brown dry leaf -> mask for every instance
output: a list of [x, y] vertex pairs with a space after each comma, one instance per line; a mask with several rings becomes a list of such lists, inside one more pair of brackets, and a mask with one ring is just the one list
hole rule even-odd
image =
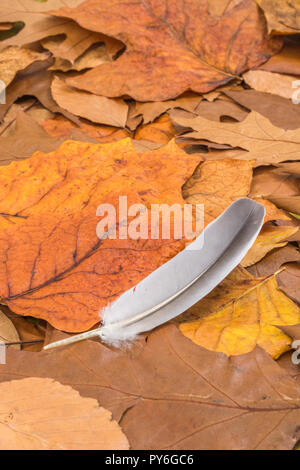
[[[113, 127], [95, 124], [80, 120], [80, 131], [96, 141], [100, 143], [108, 143], [117, 141], [125, 138], [130, 136], [130, 133], [126, 130]], [[44, 129], [47, 133], [53, 137], [59, 138], [68, 139], [72, 138], [74, 131], [79, 128], [72, 122], [68, 120], [62, 116], [59, 116], [54, 119], [47, 119], [43, 122], [41, 124]]]
[[259, 69], [264, 70], [271, 72], [293, 75], [300, 75], [299, 39], [295, 39], [291, 36], [286, 38], [285, 39], [285, 44], [282, 50], [277, 54], [271, 57], [269, 60], [259, 67]]
[[34, 62], [47, 60], [50, 56], [46, 53], [41, 53], [22, 48], [16, 46], [8, 47], [1, 51], [0, 58], [0, 78], [5, 84], [7, 86], [10, 84], [20, 70], [24, 70], [27, 67]]
[[[300, 184], [299, 177], [294, 177], [293, 174], [281, 172], [276, 169], [271, 169], [267, 167], [263, 167], [256, 170], [252, 183], [250, 197], [262, 197], [269, 200], [277, 206], [289, 212], [300, 214]], [[297, 163], [293, 164], [297, 166]]]
[[[188, 203], [197, 204], [204, 204], [205, 212], [205, 226], [217, 217], [235, 200], [239, 198], [248, 196], [251, 184], [253, 162], [245, 160], [235, 160], [225, 159], [223, 160], [209, 160], [204, 162], [198, 166], [192, 177], [187, 180], [183, 187], [183, 196]], [[266, 211], [265, 222], [272, 220], [283, 219], [289, 219], [284, 213], [271, 203], [255, 197], [258, 202], [264, 204]], [[210, 154], [200, 154], [205, 158]]]
[[[38, 354], [8, 350], [7, 365], [0, 365], [0, 376], [2, 381], [34, 376], [41, 377], [50, 377], [79, 391], [82, 396], [96, 398], [102, 406], [112, 411], [127, 436], [132, 449], [179, 449], [212, 449], [216, 450], [233, 449], [291, 449], [299, 437], [299, 422], [300, 418], [299, 403], [300, 387], [269, 355], [259, 348], [248, 354], [229, 358], [223, 354], [208, 351], [194, 344], [182, 335], [173, 324], [149, 334], [147, 342], [141, 341], [130, 350], [112, 350], [99, 343], [86, 341], [72, 346]], [[60, 339], [66, 335], [57, 334], [50, 339]]]
[[43, 61], [45, 62], [38, 62], [29, 66], [26, 70], [19, 72], [17, 80], [14, 80], [8, 87], [6, 91], [6, 104], [0, 105], [0, 119], [2, 119], [15, 101], [20, 98], [28, 95], [35, 96], [44, 107], [54, 113], [59, 113], [63, 114], [74, 122], [79, 124], [79, 121], [77, 117], [59, 107], [55, 102], [52, 97], [50, 88], [53, 77], [53, 73], [47, 70], [51, 62]]
[[2, 148], [0, 158], [0, 165], [7, 165], [15, 160], [21, 160], [30, 156], [36, 151], [40, 151], [49, 152], [55, 150], [62, 142], [62, 140], [56, 139], [48, 135], [38, 123], [23, 111], [19, 109], [17, 113], [15, 127], [14, 131], [5, 137], [1, 137], [1, 144]]
[[82, 397], [74, 389], [47, 378], [32, 378], [23, 379], [0, 383], [0, 410], [1, 416], [0, 420], [1, 450], [129, 450], [128, 440], [117, 423], [111, 420], [111, 412], [99, 406], [96, 400]]
[[294, 246], [289, 244], [284, 247], [273, 251], [269, 253], [259, 262], [249, 267], [248, 270], [250, 273], [256, 277], [268, 276], [275, 272], [279, 270], [283, 264], [287, 263], [300, 261], [300, 251]]
[[171, 109], [179, 108], [187, 111], [194, 112], [203, 99], [202, 96], [191, 92], [188, 92], [183, 95], [175, 100], [161, 101], [155, 102], [148, 102], [144, 103], [136, 102], [134, 107], [130, 113], [130, 120], [137, 120], [139, 117], [143, 119], [143, 124], [147, 124], [154, 121], [155, 119]]
[[72, 88], [66, 85], [65, 82], [57, 77], [55, 77], [51, 86], [52, 96], [59, 106], [72, 113], [88, 119], [94, 122], [119, 127], [125, 127], [127, 119], [128, 107], [124, 101], [119, 99], [110, 99], [103, 96], [99, 96]]
[[66, 72], [71, 70], [80, 71], [86, 69], [95, 67], [110, 61], [112, 61], [107, 53], [106, 48], [104, 44], [101, 44], [89, 49], [76, 59], [73, 64], [67, 59], [56, 58], [54, 64], [48, 70], [58, 70]]
[[[221, 285], [215, 294], [211, 293], [210, 307], [205, 317], [191, 322], [181, 323], [180, 328], [181, 332], [197, 344], [210, 350], [224, 353], [229, 356], [249, 353], [258, 345], [264, 349], [275, 359], [290, 348], [291, 339], [275, 326], [282, 325], [291, 325], [299, 323], [300, 317], [300, 308], [278, 289], [275, 275], [269, 278], [255, 278], [237, 281], [237, 287], [233, 284], [230, 290], [231, 301], [226, 301], [229, 296], [227, 291], [224, 301]], [[244, 290], [241, 294], [241, 284]], [[228, 285], [223, 287], [228, 290]]]
[[255, 0], [258, 4], [263, 10], [265, 14], [267, 19], [268, 29], [270, 33], [293, 34], [300, 32], [300, 7], [299, 0]]
[[0, 168], [0, 239], [0, 258], [3, 262], [0, 266], [0, 296], [13, 312], [45, 319], [57, 328], [72, 332], [87, 330], [99, 321], [99, 310], [132, 286], [136, 284], [184, 247], [184, 240], [141, 239], [99, 239], [95, 231], [100, 218], [96, 216], [96, 210], [101, 203], [111, 203], [118, 209], [119, 195], [128, 197], [128, 207], [133, 203], [142, 203], [148, 207], [150, 203], [183, 204], [181, 186], [192, 173], [199, 160], [198, 156], [189, 155], [178, 148], [173, 141], [159, 150], [137, 154], [129, 138], [115, 143], [96, 145], [67, 141], [55, 152], [48, 154], [37, 152], [32, 158]]
[[262, 259], [265, 255], [275, 248], [279, 248], [288, 244], [287, 239], [299, 231], [297, 227], [289, 227], [279, 226], [265, 225], [262, 229], [256, 240], [251, 248], [243, 259], [241, 263], [243, 267], [248, 267], [256, 263]]
[[196, 170], [183, 186], [183, 196], [186, 202], [193, 204], [204, 204], [205, 212], [205, 226], [221, 214], [230, 203], [239, 198], [247, 196], [249, 192], [252, 178], [252, 170], [253, 162], [249, 161], [241, 161], [225, 159], [216, 161], [207, 161], [198, 166]]
[[58, 36], [51, 35], [51, 37], [40, 41], [44, 48], [52, 52], [52, 53], [56, 59], [64, 60], [74, 65], [77, 61], [92, 45], [100, 42], [105, 43], [105, 49], [110, 57], [113, 57], [119, 50], [123, 48], [123, 44], [119, 41], [101, 34], [88, 31], [82, 28], [76, 23], [72, 21], [68, 21], [65, 25], [55, 33]]
[[[268, 199], [279, 207], [291, 213], [298, 215], [300, 215], [300, 195], [295, 196], [272, 196], [268, 197]], [[299, 194], [300, 190], [298, 193]]]
[[[210, 121], [199, 116], [193, 119], [179, 118], [177, 112], [174, 121], [182, 127], [189, 127], [197, 131], [198, 139], [206, 139], [221, 144], [228, 144], [234, 147], [240, 147], [249, 151], [246, 153], [243, 152], [232, 158], [252, 160], [256, 159], [256, 166], [271, 164], [275, 164], [287, 160], [298, 160], [300, 149], [300, 129], [286, 131], [283, 129], [273, 126], [269, 120], [254, 111], [248, 114], [244, 121], [236, 123], [218, 122]], [[171, 111], [169, 116], [173, 117], [173, 112]]]
[[275, 73], [270, 72], [262, 70], [250, 70], [243, 75], [244, 81], [252, 88], [257, 91], [262, 92], [273, 94], [277, 95], [283, 98], [292, 99], [295, 92], [293, 85], [297, 77], [291, 75], [287, 75]]
[[299, 263], [290, 263], [285, 266], [285, 270], [279, 275], [279, 285], [280, 289], [284, 292], [291, 298], [300, 304], [300, 291], [299, 287], [300, 283], [300, 267]]
[[286, 129], [298, 129], [300, 126], [300, 106], [294, 104], [289, 100], [273, 94], [259, 92], [255, 90], [245, 90], [239, 91], [229, 90], [225, 90], [224, 93], [231, 98], [244, 107], [250, 110], [255, 111], [262, 115], [271, 121], [274, 126]]
[[167, 114], [164, 114], [161, 116], [152, 123], [144, 125], [138, 128], [135, 134], [135, 139], [140, 140], [157, 143], [161, 145], [167, 144], [176, 134], [176, 132], [174, 128], [171, 120]]
[[[11, 23], [21, 21], [25, 23], [24, 28], [16, 35], [0, 42], [0, 47], [10, 45], [25, 45], [39, 40], [48, 36], [63, 34], [67, 31], [70, 33], [76, 25], [71, 21], [64, 18], [57, 18], [44, 14], [51, 8], [59, 8], [62, 6], [67, 6], [74, 7], [82, 3], [82, 0], [47, 0], [47, 2], [41, 2], [29, 0], [11, 0], [5, 3], [5, 5], [1, 4], [0, 23]], [[72, 25], [69, 30], [68, 25]], [[85, 32], [85, 37], [89, 33]]]
[[[0, 310], [0, 346], [1, 348], [1, 343], [8, 343], [19, 342], [20, 338], [16, 329], [13, 323], [5, 314], [5, 313]], [[20, 345], [12, 345], [12, 347], [17, 348], [15, 349], [20, 349]]]
[[[210, 120], [219, 121], [224, 120], [224, 118], [230, 118], [233, 120], [240, 121], [244, 120], [247, 116], [248, 112], [234, 102], [226, 101], [223, 99], [216, 99], [214, 102], [210, 103], [207, 101], [202, 101], [197, 108], [198, 109], [194, 112], [198, 115]], [[175, 114], [173, 112], [173, 117]]]
[[282, 174], [290, 174], [294, 176], [295, 177], [300, 177], [300, 162], [292, 162], [288, 163], [278, 164], [276, 170], [273, 172], [281, 175]]
[[[210, 91], [251, 67], [260, 65], [270, 56], [279, 51], [282, 45], [281, 38], [268, 38], [265, 33], [265, 21], [258, 8], [252, 0], [232, 0], [216, 7], [206, 0], [189, 0], [188, 4], [177, 0], [172, 1], [172, 6], [147, 0], [126, 4], [121, 0], [87, 0], [76, 8], [62, 8], [52, 13], [58, 16], [70, 18], [76, 21], [84, 28], [117, 38], [126, 44], [127, 49], [115, 62], [104, 64], [80, 76], [69, 79], [68, 84], [96, 94], [112, 97], [128, 95], [139, 101], [158, 101], [172, 99], [187, 90], [204, 93]], [[135, 18], [129, 23], [128, 17]]]

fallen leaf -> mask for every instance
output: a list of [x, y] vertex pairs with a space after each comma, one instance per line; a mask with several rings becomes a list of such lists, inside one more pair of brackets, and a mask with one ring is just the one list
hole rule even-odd
[[[105, 43], [105, 48], [110, 56], [114, 56], [123, 46], [123, 44], [113, 38], [110, 38], [101, 34], [88, 31], [82, 28], [76, 23], [72, 21], [67, 21], [62, 27], [58, 27], [55, 32], [56, 36], [53, 34], [48, 38], [41, 41], [42, 46], [52, 52], [52, 53], [56, 59], [65, 60], [74, 65], [78, 59], [94, 44], [101, 42]], [[54, 20], [53, 16], [50, 20]]]
[[[189, 127], [197, 131], [198, 139], [205, 139], [222, 144], [229, 144], [234, 147], [240, 147], [249, 151], [246, 153], [243, 152], [232, 158], [252, 160], [256, 159], [256, 166], [271, 164], [275, 164], [287, 160], [298, 160], [300, 148], [300, 133], [299, 129], [286, 131], [283, 129], [273, 126], [269, 120], [252, 110], [243, 122], [231, 123], [210, 121], [199, 116], [193, 119], [188, 119], [181, 117], [175, 116], [174, 121], [183, 127]], [[173, 117], [173, 112], [169, 112], [172, 119]]]
[[298, 0], [255, 0], [262, 9], [266, 15], [268, 27], [269, 32], [287, 34], [293, 34], [297, 33], [300, 29], [300, 6]]
[[[196, 114], [210, 120], [217, 121], [223, 121], [224, 123], [224, 118], [230, 117], [232, 120], [241, 121], [245, 119], [248, 113], [247, 111], [235, 103], [234, 102], [226, 101], [223, 99], [218, 99], [210, 103], [207, 101], [202, 101], [197, 108]], [[173, 117], [175, 114], [173, 112]]]
[[180, 188], [199, 162], [199, 157], [187, 154], [178, 148], [174, 142], [158, 150], [137, 154], [129, 138], [115, 143], [96, 145], [65, 141], [55, 153], [45, 154], [38, 152], [31, 158], [0, 168], [0, 235], [1, 239], [0, 250], [0, 294], [2, 301], [15, 313], [44, 319], [57, 328], [72, 332], [87, 330], [99, 321], [99, 310], [132, 286], [136, 284], [184, 247], [185, 240], [169, 239], [99, 239], [95, 231], [100, 218], [96, 216], [96, 210], [101, 203], [110, 203], [119, 210], [119, 196], [128, 196], [128, 207], [134, 203], [141, 203], [149, 207], [151, 203], [184, 204]]
[[4, 82], [7, 87], [10, 84], [16, 75], [19, 71], [24, 69], [34, 62], [47, 60], [50, 56], [46, 53], [40, 53], [26, 49], [12, 46], [2, 50], [0, 55], [1, 59], [0, 66], [0, 80]]
[[260, 70], [265, 70], [271, 72], [293, 75], [300, 75], [300, 68], [299, 45], [299, 38], [297, 41], [297, 37], [291, 36], [285, 38], [285, 43], [283, 49], [278, 53], [273, 56], [266, 62], [259, 67]]
[[135, 139], [138, 140], [153, 142], [163, 145], [168, 143], [176, 134], [176, 132], [170, 119], [167, 113], [162, 115], [152, 123], [144, 125], [138, 128], [135, 134]]
[[49, 136], [37, 122], [24, 112], [22, 110], [18, 110], [14, 132], [8, 136], [4, 137], [1, 137], [1, 145], [2, 147], [0, 159], [0, 165], [7, 165], [13, 161], [17, 160], [21, 160], [30, 156], [36, 151], [40, 151], [49, 152], [58, 148], [62, 141]]
[[[1, 343], [8, 343], [19, 342], [20, 340], [18, 333], [14, 325], [10, 319], [0, 310], [0, 346], [1, 348]], [[17, 348], [15, 349], [20, 349], [20, 345], [12, 345], [12, 347]]]
[[279, 226], [265, 225], [262, 229], [255, 242], [241, 262], [242, 266], [247, 267], [251, 266], [259, 261], [268, 253], [275, 248], [279, 248], [284, 246], [288, 243], [287, 239], [299, 231], [297, 227], [289, 227]]
[[76, 90], [66, 85], [63, 80], [55, 77], [52, 83], [51, 88], [52, 94], [54, 99], [60, 107], [65, 109], [73, 114], [75, 114], [94, 122], [119, 127], [125, 127], [127, 118], [128, 108], [125, 102], [119, 99], [110, 99], [103, 96], [98, 96], [82, 91]]
[[[118, 141], [130, 136], [130, 134], [127, 130], [108, 126], [100, 125], [80, 120], [80, 131], [100, 143], [108, 143]], [[41, 124], [44, 129], [47, 133], [53, 137], [66, 139], [70, 139], [74, 135], [74, 131], [79, 128], [72, 122], [60, 115], [53, 119], [47, 119], [43, 122]]]
[[300, 126], [300, 107], [297, 105], [292, 103], [291, 100], [283, 98], [279, 96], [268, 93], [264, 93], [254, 90], [249, 89], [249, 90], [236, 91], [232, 90], [225, 90], [224, 93], [231, 98], [244, 107], [250, 110], [255, 111], [267, 118], [274, 126], [286, 129], [298, 129]]
[[185, 111], [195, 112], [195, 111], [202, 100], [202, 96], [194, 93], [189, 92], [178, 98], [174, 100], [141, 103], [137, 101], [131, 113], [130, 119], [135, 119], [138, 117], [142, 117], [144, 125], [154, 121], [158, 117], [167, 112], [168, 110], [177, 108], [187, 110]]
[[38, 62], [30, 66], [25, 70], [19, 73], [17, 79], [12, 82], [8, 87], [6, 91], [6, 104], [0, 105], [0, 119], [2, 119], [15, 101], [24, 96], [29, 96], [27, 95], [35, 96], [44, 107], [54, 113], [59, 113], [63, 114], [74, 122], [78, 124], [79, 122], [77, 117], [59, 107], [55, 102], [52, 97], [50, 88], [53, 77], [53, 72], [47, 70], [52, 61], [46, 62]]
[[[0, 366], [1, 381], [31, 376], [51, 377], [78, 390], [81, 395], [96, 398], [102, 406], [112, 411], [129, 440], [132, 449], [180, 450], [195, 449], [291, 449], [299, 437], [299, 385], [267, 354], [259, 348], [246, 355], [229, 358], [223, 354], [208, 351], [194, 344], [180, 333], [175, 326], [171, 325], [156, 331], [148, 336], [148, 342], [141, 341], [129, 351], [112, 350], [101, 344], [89, 341], [37, 355], [29, 352], [8, 351], [7, 364]], [[51, 339], [61, 339], [65, 335], [57, 334]]]
[[129, 448], [127, 439], [118, 424], [111, 420], [111, 412], [99, 406], [96, 400], [82, 397], [74, 389], [47, 378], [27, 378], [0, 383], [0, 411], [2, 416], [0, 420], [1, 450], [120, 450], [125, 450]]
[[67, 59], [56, 58], [54, 64], [48, 70], [57, 70], [66, 72], [72, 70], [80, 71], [86, 69], [95, 67], [110, 61], [111, 60], [108, 55], [104, 44], [101, 44], [89, 49], [76, 59], [73, 64]]
[[275, 173], [280, 174], [290, 174], [294, 176], [295, 178], [296, 176], [299, 177], [300, 175], [300, 162], [289, 162], [291, 163], [286, 163], [278, 164], [276, 169], [274, 171]]
[[241, 161], [227, 159], [215, 161], [207, 161], [200, 164], [192, 175], [183, 186], [183, 197], [188, 203], [195, 204], [204, 204], [205, 210], [205, 226], [221, 214], [230, 203], [239, 198], [247, 196], [249, 192], [252, 178], [252, 170], [253, 162], [249, 161]]
[[240, 293], [241, 289], [241, 283], [237, 281], [237, 287], [233, 284], [230, 294], [232, 300], [225, 302], [229, 296], [228, 292], [221, 306], [223, 293], [220, 287], [216, 295], [217, 299], [215, 308], [213, 311], [213, 302], [211, 302], [210, 309], [205, 317], [191, 322], [182, 323], [179, 330], [196, 344], [213, 351], [222, 352], [229, 356], [249, 353], [258, 345], [267, 351], [273, 358], [277, 358], [283, 353], [290, 349], [291, 339], [276, 327], [280, 325], [291, 325], [299, 323], [300, 317], [300, 308], [278, 289], [275, 275], [269, 278], [263, 278], [241, 279], [244, 292]]
[[300, 283], [300, 268], [299, 263], [288, 263], [285, 267], [284, 271], [280, 273], [279, 278], [279, 285], [280, 289], [288, 295], [292, 299], [299, 303], [300, 303], [300, 291], [299, 287]]
[[288, 244], [282, 248], [276, 249], [267, 254], [262, 260], [248, 268], [249, 272], [256, 277], [270, 276], [273, 273], [279, 270], [283, 264], [287, 263], [292, 262], [300, 261], [300, 253], [298, 249], [290, 244]]
[[5, 47], [9, 45], [21, 45], [28, 44], [46, 37], [59, 34], [64, 34], [69, 24], [73, 22], [64, 18], [57, 18], [45, 14], [50, 8], [58, 8], [62, 6], [76, 6], [83, 2], [80, 0], [48, 0], [44, 3], [38, 2], [34, 2], [31, 0], [12, 0], [1, 6], [0, 21], [1, 23], [14, 22], [18, 22], [22, 21], [24, 27], [19, 30], [18, 34], [12, 36], [1, 42], [1, 46]]
[[252, 88], [260, 92], [264, 92], [277, 95], [283, 98], [292, 99], [295, 92], [295, 88], [293, 88], [293, 84], [296, 80], [295, 76], [275, 73], [262, 70], [250, 70], [243, 75], [244, 81]]
[[[68, 84], [93, 93], [110, 97], [128, 95], [139, 101], [160, 101], [174, 98], [187, 90], [203, 93], [210, 91], [230, 80], [247, 69], [259, 65], [281, 48], [282, 42], [280, 38], [268, 38], [265, 33], [265, 21], [253, 0], [231, 1], [217, 10], [206, 0], [190, 0], [188, 6], [177, 0], [172, 3], [172, 8], [148, 0], [138, 1], [133, 4], [125, 4], [120, 0], [104, 0], [100, 3], [96, 0], [87, 0], [74, 9], [65, 7], [50, 13], [77, 21], [84, 28], [114, 37], [125, 43], [127, 49], [115, 62], [104, 64], [80, 76], [68, 79]], [[128, 22], [128, 17], [134, 18], [133, 22]]]

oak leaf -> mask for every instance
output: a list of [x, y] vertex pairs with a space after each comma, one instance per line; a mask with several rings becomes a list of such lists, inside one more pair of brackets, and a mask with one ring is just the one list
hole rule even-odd
[[[2, 381], [29, 377], [50, 377], [79, 391], [82, 396], [96, 398], [101, 405], [113, 412], [114, 419], [118, 420], [133, 449], [212, 449], [216, 450], [231, 449], [291, 449], [299, 437], [300, 406], [299, 402], [300, 386], [269, 355], [259, 348], [246, 355], [228, 358], [223, 354], [205, 350], [183, 336], [173, 324], [149, 334], [147, 342], [143, 340], [129, 350], [112, 350], [100, 343], [85, 341], [72, 346], [38, 354], [9, 350], [7, 356], [7, 365], [0, 365], [0, 377]], [[60, 339], [66, 336], [56, 333], [50, 340]]]
[[128, 208], [134, 203], [140, 203], [148, 207], [151, 203], [184, 204], [180, 187], [192, 173], [199, 160], [199, 156], [186, 154], [171, 141], [167, 146], [155, 151], [137, 154], [129, 138], [115, 143], [99, 145], [65, 141], [56, 152], [45, 154], [37, 152], [33, 157], [0, 169], [0, 261], [0, 298], [15, 313], [44, 319], [57, 328], [69, 331], [82, 331], [91, 327], [99, 321], [99, 310], [132, 286], [136, 284], [184, 247], [185, 240], [141, 239], [98, 239], [96, 229], [100, 218], [96, 216], [96, 210], [101, 203], [110, 203], [118, 210], [120, 196], [127, 196]]
[[96, 400], [82, 397], [73, 389], [47, 378], [27, 378], [0, 383], [0, 422], [1, 450], [117, 450], [128, 450], [128, 440], [116, 422], [111, 420], [111, 412], [99, 406]]
[[[242, 122], [234, 123], [210, 121], [199, 116], [193, 119], [180, 118], [176, 112], [174, 122], [184, 127], [190, 128], [196, 131], [198, 138], [205, 139], [222, 144], [229, 144], [233, 147], [240, 147], [248, 152], [243, 152], [232, 158], [252, 160], [256, 159], [256, 166], [274, 164], [288, 160], [298, 160], [300, 148], [300, 133], [299, 129], [285, 131], [284, 129], [275, 126], [267, 119], [253, 110]], [[169, 112], [172, 119], [173, 113]]]
[[[180, 328], [181, 332], [197, 344], [210, 350], [224, 353], [230, 356], [234, 355], [245, 354], [251, 351], [258, 345], [267, 351], [275, 358], [290, 349], [291, 339], [276, 327], [280, 325], [291, 325], [299, 323], [300, 317], [300, 310], [297, 305], [278, 289], [275, 274], [271, 277], [266, 279], [262, 278], [243, 279], [232, 285], [229, 292], [223, 299], [223, 288], [228, 288], [225, 283], [209, 295], [211, 301], [205, 317], [191, 322], [181, 323]], [[229, 295], [232, 299], [227, 301]], [[241, 294], [241, 285], [243, 290]]]
[[[217, 8], [206, 0], [191, 0], [187, 2], [173, 1], [172, 6], [165, 2], [156, 2], [152, 0], [145, 0], [127, 4], [120, 0], [87, 0], [75, 8], [64, 8], [50, 12], [58, 16], [75, 20], [84, 28], [114, 37], [125, 43], [127, 49], [115, 62], [102, 65], [78, 77], [69, 78], [68, 84], [93, 93], [111, 97], [128, 95], [139, 101], [159, 101], [173, 98], [187, 90], [205, 93], [227, 82], [235, 76], [254, 66], [258, 66], [281, 48], [281, 39], [275, 38], [271, 39], [266, 37], [264, 19], [255, 3], [251, 0], [230, 1]], [[133, 21], [128, 21], [129, 16]]]

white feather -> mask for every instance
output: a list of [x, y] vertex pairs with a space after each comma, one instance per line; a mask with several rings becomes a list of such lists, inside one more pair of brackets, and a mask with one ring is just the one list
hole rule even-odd
[[73, 342], [97, 335], [106, 343], [118, 346], [122, 343], [135, 339], [139, 333], [151, 330], [182, 313], [205, 296], [227, 276], [241, 261], [254, 242], [260, 230], [264, 220], [265, 210], [263, 206], [248, 198], [241, 198], [230, 205], [215, 221], [208, 225], [201, 235], [185, 249], [156, 270], [134, 287], [123, 294], [114, 302], [103, 309], [100, 313], [102, 320], [102, 326], [95, 330], [85, 333], [48, 345], [46, 349]]

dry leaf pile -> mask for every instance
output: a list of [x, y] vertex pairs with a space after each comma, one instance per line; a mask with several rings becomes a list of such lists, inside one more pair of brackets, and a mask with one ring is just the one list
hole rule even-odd
[[[206, 0], [166, 1], [142, 0], [126, 3], [120, 0], [4, 0], [0, 14], [0, 79], [5, 86], [5, 101], [0, 103], [0, 343], [6, 343], [6, 364], [0, 364], [0, 449], [292, 449], [300, 438], [300, 371], [291, 361], [293, 340], [300, 339], [300, 19], [298, 0]], [[258, 238], [241, 263], [220, 285], [193, 307], [169, 324], [141, 337], [130, 349], [112, 349], [94, 340], [43, 353], [43, 345], [72, 333], [86, 331], [99, 323], [99, 311], [185, 247], [185, 240], [97, 239], [97, 207], [104, 202], [116, 205], [121, 195], [127, 195], [129, 204], [204, 204], [206, 225], [215, 219], [232, 201], [247, 196], [265, 205], [266, 219]]]

